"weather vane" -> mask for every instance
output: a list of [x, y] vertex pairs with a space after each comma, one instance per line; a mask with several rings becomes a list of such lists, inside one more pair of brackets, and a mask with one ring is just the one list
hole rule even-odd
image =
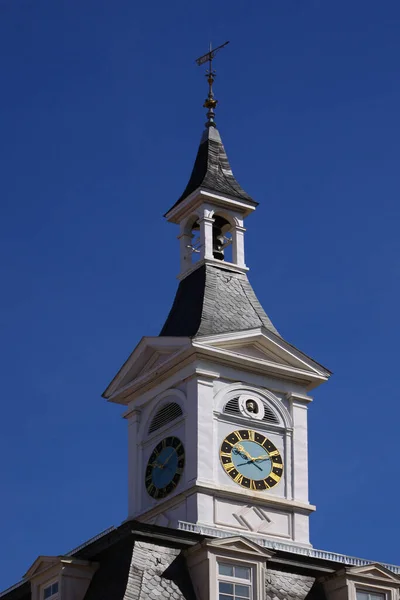
[[215, 112], [214, 111], [217, 105], [218, 101], [214, 97], [212, 86], [215, 80], [216, 73], [212, 66], [212, 62], [214, 58], [218, 51], [226, 46], [230, 42], [228, 41], [213, 50], [210, 42], [210, 48], [208, 52], [197, 59], [195, 61], [199, 67], [208, 61], [209, 66], [206, 72], [206, 76], [209, 86], [208, 95], [203, 105], [203, 107], [207, 108], [208, 110], [207, 114], [208, 120], [205, 127], [216, 127], [214, 119]]

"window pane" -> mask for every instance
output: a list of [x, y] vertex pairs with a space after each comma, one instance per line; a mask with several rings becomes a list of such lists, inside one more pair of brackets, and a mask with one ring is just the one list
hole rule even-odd
[[234, 597], [232, 596], [221, 594], [219, 594], [219, 600], [234, 600]]
[[235, 577], [243, 579], [250, 580], [250, 568], [242, 567], [235, 566]]
[[227, 576], [233, 576], [233, 566], [228, 564], [223, 563], [219, 563], [219, 574]]
[[361, 591], [357, 590], [356, 593], [357, 600], [368, 600], [368, 593], [366, 592]]
[[52, 583], [51, 590], [51, 594], [53, 595], [58, 593], [58, 582], [57, 582], [53, 584]]
[[223, 594], [233, 594], [233, 584], [229, 583], [221, 582], [219, 584], [219, 592]]
[[370, 596], [370, 600], [384, 600], [385, 598], [385, 594], [381, 593], [372, 593], [368, 596]]
[[44, 600], [45, 600], [51, 596], [52, 595], [51, 592], [51, 586], [49, 586], [44, 589]]
[[250, 596], [250, 588], [249, 586], [239, 585], [235, 584], [235, 596], [237, 596], [243, 598], [249, 598]]

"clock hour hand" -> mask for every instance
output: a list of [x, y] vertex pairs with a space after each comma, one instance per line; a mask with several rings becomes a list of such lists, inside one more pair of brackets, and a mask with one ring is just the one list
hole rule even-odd
[[261, 455], [253, 459], [256, 460], [265, 460], [269, 459], [270, 461], [270, 459], [269, 455], [265, 454], [266, 455]]
[[244, 457], [246, 457], [250, 460], [252, 460], [252, 458], [248, 451], [240, 444], [236, 444], [235, 448], [242, 454], [244, 454]]
[[149, 464], [150, 467], [154, 467], [162, 469], [163, 468], [163, 464], [162, 466], [161, 464], [157, 462], [154, 462]]

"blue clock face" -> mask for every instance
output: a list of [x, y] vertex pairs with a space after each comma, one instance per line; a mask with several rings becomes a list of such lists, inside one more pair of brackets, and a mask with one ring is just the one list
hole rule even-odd
[[281, 479], [283, 472], [283, 462], [280, 453], [271, 441], [267, 439], [264, 435], [252, 430], [239, 430], [233, 432], [226, 437], [222, 443], [220, 453], [221, 462], [225, 471], [235, 482], [243, 487], [257, 491], [269, 489], [276, 485]]
[[146, 470], [145, 477], [145, 481], [146, 489], [150, 496], [157, 499], [163, 498], [174, 490], [180, 479], [183, 471], [185, 459], [183, 443], [177, 438], [172, 436], [161, 441], [154, 449], [149, 459]]

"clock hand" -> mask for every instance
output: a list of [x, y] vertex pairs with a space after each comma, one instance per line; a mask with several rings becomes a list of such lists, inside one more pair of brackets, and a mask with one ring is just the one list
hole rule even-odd
[[252, 459], [244, 463], [242, 463], [236, 466], [238, 466], [239, 467], [244, 465], [251, 464], [251, 463], [255, 466], [260, 470], [262, 470], [262, 468], [254, 462], [257, 459]]
[[162, 465], [163, 469], [167, 463], [168, 463], [172, 456], [175, 452], [173, 449], [170, 455], [169, 455]]
[[261, 455], [255, 458], [254, 460], [264, 460], [269, 459], [270, 461], [270, 459], [269, 455], [265, 454], [266, 455]]
[[246, 451], [242, 444], [236, 444], [236, 446], [235, 446], [239, 451], [240, 453], [245, 455], [249, 460], [247, 463], [242, 463], [242, 465], [251, 463], [255, 465], [259, 470], [263, 470], [254, 462], [256, 459], [257, 458], [252, 457], [248, 451]]
[[163, 466], [157, 462], [154, 462], [149, 464], [150, 467], [163, 468]]
[[246, 451], [242, 444], [236, 444], [236, 446], [235, 446], [239, 452], [243, 453], [249, 460], [253, 460], [253, 459], [249, 453], [250, 452]]

